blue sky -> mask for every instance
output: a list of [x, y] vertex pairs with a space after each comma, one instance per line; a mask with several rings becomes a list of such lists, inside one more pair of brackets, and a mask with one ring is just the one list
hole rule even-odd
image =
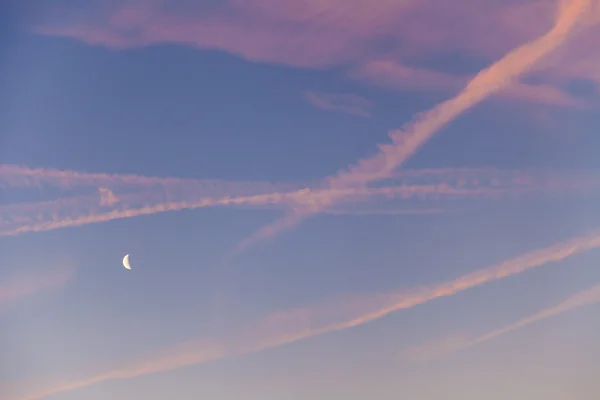
[[[596, 52], [600, 4], [594, 0], [569, 2], [567, 8], [554, 1], [490, 2], [488, 8], [463, 0], [449, 10], [432, 1], [379, 4], [306, 1], [147, 2], [118, 0], [77, 3], [53, 1], [36, 8], [27, 3], [4, 9], [0, 45], [0, 294], [0, 397], [11, 400], [131, 398], [162, 399], [177, 391], [179, 398], [251, 399], [412, 398], [506, 399], [515, 397], [597, 399], [600, 389], [592, 371], [600, 354], [598, 325], [600, 220], [596, 205], [600, 194], [598, 61]], [[133, 269], [127, 272], [120, 261], [129, 252]], [[426, 359], [406, 357], [421, 352], [434, 355]]]

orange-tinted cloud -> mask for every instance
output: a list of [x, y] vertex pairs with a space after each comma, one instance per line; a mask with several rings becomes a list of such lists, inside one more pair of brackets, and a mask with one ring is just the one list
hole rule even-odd
[[7, 282], [0, 282], [0, 308], [19, 299], [33, 295], [38, 292], [52, 289], [63, 286], [73, 277], [73, 271], [69, 269], [63, 269], [44, 273], [29, 274], [21, 276]]
[[[86, 379], [63, 384], [20, 397], [15, 396], [14, 400], [35, 400], [112, 379], [123, 379], [208, 361], [223, 357], [252, 353], [326, 333], [345, 329], [370, 322], [383, 317], [395, 311], [412, 307], [439, 298], [452, 295], [474, 287], [565, 259], [573, 255], [589, 250], [600, 247], [600, 231], [595, 231], [549, 247], [533, 251], [482, 269], [467, 274], [450, 281], [413, 289], [367, 296], [351, 296], [341, 297], [309, 307], [273, 313], [243, 329], [238, 330], [219, 341], [191, 341], [181, 346], [166, 349], [162, 355], [150, 361], [140, 362]], [[584, 296], [579, 302], [589, 298]]]
[[370, 117], [371, 115], [370, 111], [374, 106], [373, 102], [362, 97], [353, 94], [337, 93], [322, 93], [311, 91], [306, 91], [304, 95], [307, 101], [317, 107], [326, 110], [338, 111], [344, 113], [364, 117]]
[[329, 179], [329, 183], [332, 187], [361, 185], [376, 180], [387, 178], [391, 172], [411, 156], [443, 126], [464, 112], [505, 87], [532, 67], [538, 61], [566, 41], [571, 33], [590, 6], [590, 1], [586, 0], [572, 1], [557, 19], [555, 26], [544, 35], [515, 49], [489, 67], [479, 72], [458, 95], [421, 114], [412, 122], [406, 125], [401, 129], [391, 132], [392, 145], [380, 145], [380, 153], [373, 157], [359, 161], [357, 165]]
[[600, 56], [597, 51], [600, 34], [600, 25], [592, 29], [588, 29], [573, 39], [569, 46], [566, 46], [546, 61], [546, 67], [537, 74], [545, 80], [556, 82], [561, 85], [568, 87], [572, 83], [585, 84], [586, 90], [596, 102], [600, 96]]
[[[374, 156], [361, 160], [347, 170], [325, 180], [330, 188], [363, 186], [371, 182], [388, 178], [392, 172], [412, 156], [445, 125], [467, 110], [478, 104], [490, 96], [504, 89], [515, 80], [528, 71], [539, 61], [569, 39], [573, 30], [577, 28], [592, 6], [591, 0], [578, 0], [566, 3], [559, 10], [554, 26], [544, 35], [513, 50], [489, 67], [482, 70], [474, 77], [458, 95], [417, 116], [414, 120], [403, 127], [390, 133], [392, 144], [378, 145], [380, 152]], [[266, 227], [260, 229], [248, 238], [243, 240], [232, 252], [236, 254], [256, 243], [269, 238], [281, 231], [290, 228], [303, 219], [321, 211], [340, 200], [340, 194], [333, 190], [328, 198], [324, 198], [320, 205], [296, 210], [291, 214]]]
[[[409, 67], [398, 62], [389, 60], [373, 60], [353, 69], [349, 74], [351, 78], [363, 81], [386, 88], [394, 88], [400, 90], [430, 90], [455, 92], [467, 85], [472, 76], [454, 75], [428, 69]], [[516, 80], [497, 93], [501, 98], [509, 100], [537, 103], [563, 107], [591, 108], [599, 106], [586, 100], [575, 97], [567, 92], [549, 84], [529, 84]], [[583, 76], [583, 70], [578, 75]]]
[[453, 338], [445, 339], [407, 350], [403, 355], [408, 359], [412, 361], [423, 362], [438, 358], [495, 338], [547, 318], [553, 317], [579, 307], [590, 305], [600, 302], [600, 284], [578, 293], [555, 305], [511, 324], [476, 337], [469, 337], [466, 335], [460, 335]]
[[506, 87], [504, 90], [499, 93], [502, 96], [517, 100], [551, 105], [563, 107], [571, 107], [583, 109], [597, 108], [600, 104], [596, 102], [591, 102], [585, 99], [578, 98], [566, 92], [548, 84], [527, 84], [520, 82], [514, 82]]

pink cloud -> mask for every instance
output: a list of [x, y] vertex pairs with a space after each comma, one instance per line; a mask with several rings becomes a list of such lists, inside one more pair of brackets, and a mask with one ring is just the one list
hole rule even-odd
[[[567, 6], [559, 9], [559, 14], [553, 27], [543, 35], [518, 47], [490, 66], [482, 70], [455, 96], [416, 116], [412, 121], [389, 133], [392, 143], [378, 146], [379, 152], [373, 156], [360, 160], [346, 170], [325, 179], [329, 188], [334, 189], [353, 187], [361, 187], [373, 182], [389, 178], [392, 173], [412, 156], [444, 126], [469, 109], [495, 94], [505, 89], [536, 65], [542, 59], [569, 39], [591, 8], [590, 0], [570, 1]], [[298, 209], [268, 226], [261, 228], [249, 237], [243, 240], [233, 250], [232, 254], [237, 254], [255, 244], [270, 238], [282, 231], [291, 228], [301, 221], [340, 201], [341, 194], [333, 189], [329, 198], [322, 198], [320, 204]]]
[[[351, 70], [348, 77], [382, 87], [400, 90], [425, 90], [454, 92], [463, 89], [473, 77], [469, 76], [448, 74], [443, 72], [422, 68], [416, 68], [405, 66], [398, 62], [390, 60], [373, 60]], [[545, 104], [563, 107], [570, 107], [589, 108], [597, 105], [575, 97], [549, 84], [527, 84], [516, 80], [498, 93], [499, 97], [508, 100]], [[582, 76], [586, 73], [580, 70], [578, 76]]]
[[[164, 200], [169, 194], [162, 191], [150, 191], [121, 195], [117, 198], [109, 189], [99, 190], [97, 195], [67, 197], [46, 201], [0, 206], [0, 236], [13, 236], [31, 232], [38, 232], [90, 224], [165, 212], [220, 206], [277, 206], [281, 208], [316, 207], [330, 195], [330, 191], [325, 191], [318, 189], [303, 188], [286, 192], [269, 192], [262, 194], [243, 196], [208, 196], [192, 190], [184, 196], [179, 195], [179, 200]], [[345, 202], [351, 202], [355, 199], [376, 197], [403, 198], [437, 196], [491, 196], [520, 190], [524, 191], [548, 189], [552, 186], [525, 185], [520, 187], [517, 183], [513, 187], [495, 188], [491, 187], [469, 188], [451, 187], [447, 183], [423, 185], [404, 185], [375, 188], [341, 190], [339, 193], [345, 197]]]
[[20, 165], [0, 164], [0, 187], [7, 188], [38, 188], [45, 185], [66, 190], [80, 187], [107, 188], [122, 188], [151, 190], [162, 186], [166, 191], [171, 187], [184, 187], [202, 192], [206, 195], [217, 195], [221, 194], [240, 195], [276, 191], [282, 191], [297, 188], [300, 184], [274, 184], [266, 182], [238, 181], [229, 181], [209, 179], [191, 179], [168, 177], [151, 177], [132, 174], [118, 174], [92, 173], [80, 171], [62, 170], [51, 168], [32, 168]]
[[37, 33], [78, 38], [86, 43], [120, 49], [163, 43], [173, 43], [189, 45], [205, 49], [216, 49], [239, 55], [251, 61], [274, 62], [297, 66], [323, 66], [355, 58], [365, 50], [354, 33], [349, 35], [357, 40], [352, 47], [349, 36], [328, 24], [310, 23], [301, 20], [289, 21], [276, 19], [269, 15], [268, 8], [258, 2], [236, 4], [230, 1], [223, 7], [213, 10], [201, 10], [187, 9], [183, 12], [172, 11], [164, 1], [123, 3], [115, 6], [111, 15], [107, 16], [82, 18], [63, 25], [41, 25], [34, 28]]
[[466, 78], [424, 68], [419, 68], [409, 67], [391, 59], [383, 59], [379, 60], [371, 60], [351, 70], [349, 76], [355, 79], [364, 80], [383, 87], [403, 89], [410, 89], [457, 90], [466, 83]]
[[363, 117], [371, 117], [370, 111], [374, 106], [373, 102], [355, 94], [335, 93], [320, 93], [318, 92], [308, 91], [304, 93], [304, 95], [307, 101], [319, 108], [326, 110], [331, 110]]
[[116, 1], [104, 5], [102, 11], [81, 12], [59, 23], [45, 22], [35, 27], [38, 32], [55, 35], [75, 37], [90, 43], [119, 48], [142, 46], [155, 43], [178, 43], [221, 50], [241, 55], [249, 60], [274, 62], [300, 66], [323, 66], [370, 58], [373, 51], [382, 52], [378, 43], [383, 40], [399, 42], [392, 50], [402, 57], [420, 57], [424, 51], [447, 51], [458, 50], [481, 53], [496, 57], [525, 41], [540, 35], [552, 25], [554, 14], [553, 4], [546, 1], [530, 0], [516, 4], [498, 0], [483, 2], [472, 0], [461, 0], [446, 4], [433, 0], [385, 0], [374, 4], [366, 0], [346, 1], [293, 0], [284, 2], [269, 0], [231, 0], [212, 7], [187, 2], [185, 7], [177, 8], [179, 1]]
[[[0, 236], [10, 236], [89, 224], [164, 212], [208, 207], [223, 206], [281, 209], [292, 210], [318, 210], [328, 203], [332, 195], [339, 197], [339, 207], [327, 208], [324, 212], [342, 214], [373, 214], [375, 211], [347, 209], [344, 205], [378, 199], [475, 198], [487, 198], [519, 193], [523, 194], [532, 193], [548, 194], [600, 187], [600, 177], [590, 173], [583, 177], [559, 171], [530, 171], [486, 169], [436, 169], [403, 171], [391, 175], [387, 186], [328, 189], [318, 185], [307, 186], [298, 184], [273, 184], [257, 182], [236, 182], [153, 177], [83, 172], [49, 169], [33, 169], [22, 166], [2, 165], [0, 169], [0, 184], [6, 188], [36, 188], [50, 186], [64, 190], [66, 195], [60, 198], [23, 204], [0, 205]], [[380, 211], [389, 214], [413, 213], [420, 214], [441, 211], [414, 207]], [[68, 191], [83, 187], [94, 190], [89, 194], [69, 195]], [[292, 222], [284, 222], [277, 228], [272, 228], [264, 234], [275, 234], [277, 230], [291, 226]]]
[[[574, 79], [587, 79], [592, 84], [600, 85], [600, 55], [597, 50], [600, 36], [600, 17], [594, 21], [595, 25], [590, 26], [591, 22], [586, 19], [587, 25], [583, 26], [576, 36], [570, 39], [569, 46], [564, 46], [550, 56], [541, 63], [536, 71], [536, 75], [558, 83], [564, 83]], [[600, 9], [597, 5], [595, 9]]]
[[507, 97], [516, 100], [565, 107], [573, 107], [583, 109], [597, 108], [598, 104], [574, 97], [568, 93], [553, 86], [546, 84], [527, 84], [520, 82], [514, 82], [503, 91], [499, 93], [500, 96]]
[[[375, 5], [367, 0], [345, 1], [292, 0], [288, 1], [258, 0], [229, 0], [210, 6], [200, 2], [196, 4], [179, 0], [125, 1], [100, 2], [95, 0], [83, 10], [64, 10], [59, 18], [40, 18], [31, 28], [41, 34], [74, 38], [90, 44], [122, 49], [168, 43], [219, 50], [240, 56], [250, 61], [276, 63], [300, 67], [324, 67], [344, 64], [351, 68], [350, 75], [380, 85], [389, 83], [392, 87], [459, 90], [471, 76], [454, 76], [446, 72], [423, 69], [423, 62], [439, 55], [444, 56], [451, 53], [493, 62], [514, 48], [541, 35], [552, 27], [556, 16], [555, 3], [547, 0], [525, 0], [520, 2], [459, 0], [447, 4], [434, 0], [384, 0]], [[592, 5], [584, 20], [587, 31], [582, 33], [587, 51], [579, 51], [577, 57], [569, 50], [568, 57], [543, 60], [531, 73], [547, 72], [552, 77], [578, 73], [597, 76], [598, 57], [594, 57], [599, 33], [592, 25], [600, 20], [597, 6]], [[551, 93], [548, 87], [525, 87], [521, 85], [504, 93], [515, 95], [505, 97], [572, 105], [566, 94]]]
[[470, 337], [466, 335], [459, 335], [449, 338], [443, 339], [410, 349], [404, 352], [404, 357], [412, 361], [424, 362], [450, 354], [487, 341], [545, 319], [550, 318], [569, 311], [573, 309], [593, 304], [600, 303], [600, 284], [578, 293], [566, 299], [559, 303], [510, 324], [497, 329], [475, 337]]
[[[34, 391], [31, 384], [27, 388], [30, 394], [21, 396], [14, 396], [13, 400], [37, 400], [57, 394], [67, 392], [109, 380], [131, 378], [161, 371], [171, 370], [188, 366], [212, 361], [226, 357], [248, 354], [294, 342], [326, 333], [339, 331], [374, 321], [399, 310], [411, 308], [435, 299], [453, 295], [474, 287], [556, 262], [585, 251], [600, 247], [600, 230], [543, 248], [538, 249], [464, 275], [446, 282], [407, 290], [363, 296], [346, 296], [333, 299], [308, 307], [273, 313], [219, 340], [192, 340], [181, 345], [168, 348], [159, 353], [122, 367], [81, 380], [57, 384], [44, 390]], [[594, 293], [579, 297], [577, 303], [598, 299], [598, 289]], [[463, 343], [464, 341], [445, 342], [444, 349]]]

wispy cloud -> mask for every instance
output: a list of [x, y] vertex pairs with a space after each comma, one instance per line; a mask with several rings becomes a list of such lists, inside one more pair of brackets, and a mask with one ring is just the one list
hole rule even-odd
[[45, 398], [60, 393], [68, 392], [109, 380], [120, 380], [129, 379], [157, 372], [161, 372], [224, 358], [225, 354], [218, 341], [195, 341], [188, 344], [184, 344], [168, 349], [168, 353], [163, 351], [153, 357], [146, 357], [151, 361], [144, 361], [133, 363], [120, 369], [114, 370], [86, 379], [63, 384], [54, 388], [40, 391], [21, 397], [17, 398], [21, 400], [36, 400]]
[[142, 2], [119, 0], [108, 3], [91, 0], [92, 6], [58, 10], [62, 18], [53, 18], [53, 14], [40, 18], [34, 28], [39, 32], [51, 35], [74, 37], [92, 44], [121, 49], [160, 43], [179, 43], [201, 48], [218, 49], [243, 56], [249, 60], [275, 62], [300, 66], [318, 66], [340, 64], [365, 59], [390, 50], [390, 45], [381, 45], [381, 40], [396, 41], [402, 45], [393, 46], [392, 50], [407, 58], [417, 58], [424, 52], [457, 50], [479, 53], [495, 57], [513, 47], [540, 34], [552, 24], [554, 3], [542, 0], [529, 0], [515, 4], [494, 0], [483, 3], [472, 0], [458, 0], [449, 5], [431, 0], [380, 1], [376, 6], [365, 0], [355, 1], [351, 4], [338, 0], [325, 3], [299, 0], [280, 2], [271, 0], [231, 1], [210, 5], [185, 3], [186, 7], [178, 7], [182, 0]]
[[[221, 206], [276, 206], [280, 208], [310, 207], [319, 202], [323, 192], [329, 195], [330, 192], [307, 188], [288, 192], [279, 192], [262, 194], [251, 196], [233, 196], [214, 197], [197, 195], [195, 198], [190, 194], [185, 195], [191, 200], [165, 201], [163, 192], [151, 192], [117, 195], [107, 189], [100, 189], [96, 195], [67, 197], [48, 201], [0, 206], [0, 236], [12, 236], [30, 232], [38, 232], [62, 228], [78, 226], [170, 211]], [[371, 198], [377, 196], [402, 198], [436, 196], [488, 196], [506, 193], [508, 189], [480, 188], [454, 188], [444, 184], [420, 185], [340, 190], [347, 200], [353, 198]]]
[[598, 107], [599, 104], [575, 97], [567, 92], [549, 84], [528, 84], [516, 81], [506, 87], [500, 94], [501, 95], [516, 100], [520, 100], [537, 103], [563, 107], [571, 107], [581, 109], [589, 109]]
[[[216, 49], [241, 56], [248, 60], [306, 67], [341, 65], [359, 66], [391, 56], [404, 65], [418, 65], [433, 54], [455, 52], [489, 60], [497, 59], [514, 47], [540, 36], [553, 25], [556, 2], [544, 0], [526, 0], [521, 2], [458, 0], [449, 5], [432, 0], [381, 1], [375, 6], [367, 0], [355, 1], [351, 4], [338, 0], [325, 3], [300, 0], [281, 2], [269, 0], [231, 0], [217, 4], [191, 4], [182, 0], [162, 1], [111, 1], [91, 0], [84, 5], [70, 5], [68, 9], [55, 5], [47, 5], [38, 11], [30, 27], [39, 34], [74, 38], [90, 44], [122, 49], [166, 43], [177, 43], [204, 49]], [[592, 32], [594, 24], [598, 24], [598, 6], [593, 3], [582, 20], [589, 30], [579, 41], [578, 49], [588, 48], [586, 52], [577, 50], [579, 56], [575, 61], [571, 51], [564, 50], [566, 56], [537, 66], [555, 75], [586, 72], [594, 74], [593, 69], [578, 65], [597, 58], [594, 51], [598, 32]], [[410, 72], [416, 78], [412, 85], [420, 83], [428, 87], [445, 83], [430, 73], [428, 81], [423, 74]]]
[[408, 90], [458, 90], [465, 85], [467, 78], [425, 68], [410, 67], [392, 59], [381, 59], [377, 60], [370, 60], [352, 69], [348, 74], [352, 78], [359, 80], [367, 81], [382, 87], [393, 88]]
[[[466, 86], [473, 76], [455, 75], [423, 68], [408, 67], [397, 61], [389, 60], [372, 60], [352, 70], [349, 74], [352, 79], [368, 82], [379, 87], [403, 90], [414, 90], [447, 91], [452, 92], [457, 91]], [[507, 100], [520, 101], [543, 104], [561, 107], [572, 107], [584, 109], [598, 106], [598, 104], [592, 103], [584, 99], [578, 98], [559, 88], [547, 83], [530, 84], [515, 80], [496, 94], [500, 97]]]
[[308, 102], [317, 107], [326, 110], [331, 110], [362, 117], [371, 117], [371, 113], [370, 111], [374, 106], [373, 102], [360, 96], [354, 94], [338, 93], [323, 93], [311, 91], [304, 92], [304, 96]]
[[[0, 205], [0, 236], [18, 235], [28, 232], [37, 232], [170, 211], [223, 206], [292, 209], [318, 208], [331, 197], [332, 190], [317, 186], [304, 188], [299, 184], [277, 184], [147, 177], [132, 175], [89, 174], [81, 172], [38, 169], [2, 165], [0, 169], [0, 182], [5, 188], [52, 187], [66, 191], [64, 197], [25, 203]], [[466, 198], [488, 198], [517, 193], [560, 193], [569, 190], [600, 188], [600, 176], [584, 174], [583, 178], [577, 174], [555, 171], [518, 171], [487, 169], [431, 169], [425, 170], [402, 171], [391, 177], [393, 182], [390, 186], [373, 187], [339, 188], [332, 192], [340, 198], [336, 207], [325, 209], [331, 213], [367, 213], [346, 208], [344, 204], [362, 202], [379, 198], [389, 199]], [[422, 208], [412, 207], [389, 213], [424, 213]]]
[[18, 300], [35, 294], [39, 292], [57, 288], [62, 286], [68, 282], [73, 276], [75, 270], [67, 268], [43, 273], [27, 274], [14, 278], [10, 281], [6, 282], [0, 282], [0, 309], [4, 306]]
[[185, 15], [175, 7], [167, 7], [163, 1], [135, 2], [117, 1], [103, 8], [108, 11], [99, 15], [90, 15], [83, 11], [78, 14], [71, 12], [69, 20], [63, 16], [59, 25], [49, 18], [35, 26], [35, 32], [50, 35], [72, 37], [82, 40], [87, 43], [121, 49], [160, 43], [178, 43], [205, 49], [217, 49], [239, 55], [251, 61], [274, 62], [290, 65], [310, 67], [330, 65], [350, 61], [364, 56], [369, 50], [371, 32], [384, 30], [390, 33], [392, 26], [411, 2], [382, 2], [376, 7], [368, 6], [366, 1], [355, 2], [351, 5], [338, 0], [325, 4], [304, 1], [276, 2], [271, 0], [245, 1], [232, 0], [222, 4], [210, 7], [199, 4], [195, 7], [187, 3]]
[[[401, 129], [393, 131], [389, 134], [393, 144], [379, 145], [380, 152], [374, 156], [361, 160], [347, 170], [325, 180], [330, 188], [363, 186], [370, 182], [388, 178], [393, 171], [400, 166], [416, 152], [445, 125], [467, 110], [481, 102], [491, 95], [504, 89], [569, 38], [572, 31], [584, 17], [591, 7], [591, 0], [580, 0], [570, 2], [559, 8], [555, 25], [544, 35], [513, 50], [489, 67], [479, 72], [458, 95], [417, 116], [415, 120], [406, 125]], [[254, 244], [269, 238], [286, 229], [290, 228], [306, 218], [317, 213], [339, 201], [340, 196], [332, 190], [331, 196], [323, 201], [319, 205], [299, 210], [268, 226], [260, 229], [250, 237], [244, 240], [233, 250], [232, 254], [237, 254]]]
[[169, 177], [150, 177], [131, 174], [117, 174], [93, 173], [47, 168], [32, 168], [25, 166], [5, 164], [0, 164], [0, 188], [39, 188], [45, 186], [50, 186], [62, 189], [73, 189], [85, 187], [91, 187], [95, 189], [103, 187], [114, 189], [120, 188], [133, 190], [148, 189], [155, 189], [160, 186], [167, 190], [172, 186], [180, 189], [185, 187], [189, 190], [203, 191], [204, 194], [217, 196], [223, 194], [234, 195], [247, 195], [255, 193], [259, 193], [289, 190], [293, 188], [302, 187], [302, 184], [276, 184], [265, 182], [245, 182], [208, 179], [189, 179]]
[[[340, 297], [311, 307], [295, 309], [271, 314], [244, 329], [240, 329], [219, 341], [211, 341], [201, 340], [188, 342], [183, 345], [167, 349], [159, 356], [150, 360], [139, 361], [125, 367], [89, 378], [62, 384], [24, 396], [15, 396], [14, 400], [37, 400], [52, 395], [77, 389], [111, 379], [126, 379], [155, 372], [174, 369], [226, 357], [251, 353], [293, 342], [322, 334], [341, 330], [371, 322], [398, 310], [410, 308], [441, 297], [450, 296], [471, 288], [530, 270], [553, 262], [557, 262], [579, 253], [600, 247], [600, 230], [545, 248], [536, 250], [479, 270], [467, 274], [450, 281], [414, 289], [367, 296], [354, 296]], [[579, 303], [590, 297], [584, 296], [577, 301], [573, 301], [568, 304]]]
[[537, 322], [569, 311], [573, 309], [593, 304], [600, 302], [600, 284], [576, 294], [555, 305], [508, 325], [481, 335], [476, 337], [470, 337], [466, 335], [460, 335], [409, 349], [404, 352], [404, 357], [410, 361], [425, 362], [456, 352], [487, 341]]

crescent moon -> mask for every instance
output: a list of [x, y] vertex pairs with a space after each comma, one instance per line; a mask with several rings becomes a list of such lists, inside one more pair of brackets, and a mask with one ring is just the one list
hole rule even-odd
[[131, 267], [129, 261], [129, 254], [128, 254], [126, 255], [125, 255], [122, 262], [124, 267], [129, 270], [131, 270]]

